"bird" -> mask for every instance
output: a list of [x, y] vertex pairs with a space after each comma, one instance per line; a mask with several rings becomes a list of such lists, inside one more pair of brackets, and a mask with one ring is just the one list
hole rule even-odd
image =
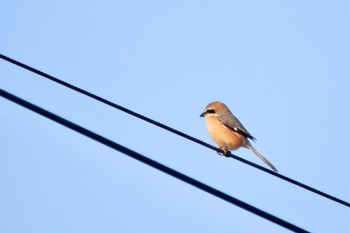
[[243, 147], [249, 149], [256, 155], [275, 172], [277, 173], [278, 171], [271, 163], [252, 146], [249, 140], [255, 141], [256, 139], [250, 134], [236, 117], [235, 117], [224, 103], [217, 101], [215, 101], [208, 104], [203, 113], [199, 116], [205, 118], [207, 129], [210, 135], [213, 140], [219, 147], [224, 153], [224, 155], [229, 156], [229, 151]]

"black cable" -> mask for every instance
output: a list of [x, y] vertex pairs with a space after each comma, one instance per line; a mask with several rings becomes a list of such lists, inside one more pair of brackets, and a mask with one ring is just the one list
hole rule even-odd
[[11, 94], [1, 89], [0, 90], [0, 96], [1, 96], [17, 104], [58, 123], [66, 127], [90, 138], [111, 148], [127, 155], [165, 173], [191, 185], [206, 192], [257, 215], [283, 227], [295, 232], [307, 232], [307, 231], [297, 226], [257, 208], [218, 190], [207, 185], [181, 173], [162, 164], [157, 162], [134, 151], [114, 142], [91, 131], [65, 119], [48, 111]]
[[[223, 154], [222, 150], [200, 140], [156, 121], [114, 103], [80, 88], [45, 73], [27, 65], [8, 57], [4, 55], [0, 54], [0, 58], [13, 64], [23, 68], [39, 75], [64, 86], [94, 99], [124, 112], [147, 122], [171, 132], [201, 145], [218, 152]], [[285, 176], [274, 172], [266, 168], [251, 162], [247, 160], [230, 153], [229, 157], [233, 158], [239, 161], [263, 171], [281, 179], [305, 189], [319, 195], [348, 207], [350, 207], [350, 203], [345, 201], [326, 193], [309, 186]]]

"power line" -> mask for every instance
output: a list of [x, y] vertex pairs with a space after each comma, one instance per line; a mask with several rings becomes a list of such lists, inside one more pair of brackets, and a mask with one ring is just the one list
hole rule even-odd
[[0, 96], [1, 96], [15, 103], [49, 119], [83, 135], [84, 135], [102, 144], [127, 155], [137, 160], [165, 173], [191, 185], [208, 193], [239, 207], [270, 221], [294, 232], [308, 232], [308, 231], [266, 212], [246, 203], [223, 192], [196, 180], [192, 178], [166, 166], [140, 154], [132, 150], [112, 141], [78, 125], [65, 119], [46, 110], [24, 100], [5, 91], [0, 88]]
[[[201, 145], [218, 152], [223, 154], [222, 150], [211, 145], [198, 139], [179, 131], [161, 123], [121, 106], [87, 91], [66, 82], [52, 76], [34, 68], [15, 60], [4, 55], [0, 54], [0, 58], [13, 64], [23, 68], [39, 75], [64, 86], [80, 93], [96, 100], [131, 115], [147, 122], [171, 132]], [[272, 171], [266, 168], [251, 162], [247, 160], [230, 153], [229, 156], [230, 157], [274, 176], [300, 187], [331, 200], [346, 206], [350, 208], [350, 203], [319, 190], [295, 180], [280, 174]]]

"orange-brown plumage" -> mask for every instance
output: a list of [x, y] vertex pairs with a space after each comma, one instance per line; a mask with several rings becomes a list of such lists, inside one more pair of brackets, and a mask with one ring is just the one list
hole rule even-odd
[[206, 123], [208, 131], [211, 137], [216, 144], [222, 149], [226, 152], [229, 150], [236, 149], [242, 146], [246, 140], [243, 136], [236, 132], [230, 129], [225, 126], [219, 121], [217, 117], [213, 116], [208, 116], [206, 119]]
[[236, 149], [240, 147], [244, 147], [251, 150], [261, 159], [277, 173], [277, 169], [265, 158], [251, 145], [248, 139], [255, 140], [234, 115], [230, 111], [224, 103], [216, 101], [211, 103], [206, 107], [204, 112], [200, 116], [205, 118], [208, 131], [210, 135], [213, 140], [220, 148], [226, 154], [230, 150]]

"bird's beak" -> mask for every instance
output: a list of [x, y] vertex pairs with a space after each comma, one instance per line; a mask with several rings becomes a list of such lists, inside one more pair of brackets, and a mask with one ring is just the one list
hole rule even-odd
[[207, 112], [203, 112], [200, 116], [201, 117], [205, 117], [206, 113]]

